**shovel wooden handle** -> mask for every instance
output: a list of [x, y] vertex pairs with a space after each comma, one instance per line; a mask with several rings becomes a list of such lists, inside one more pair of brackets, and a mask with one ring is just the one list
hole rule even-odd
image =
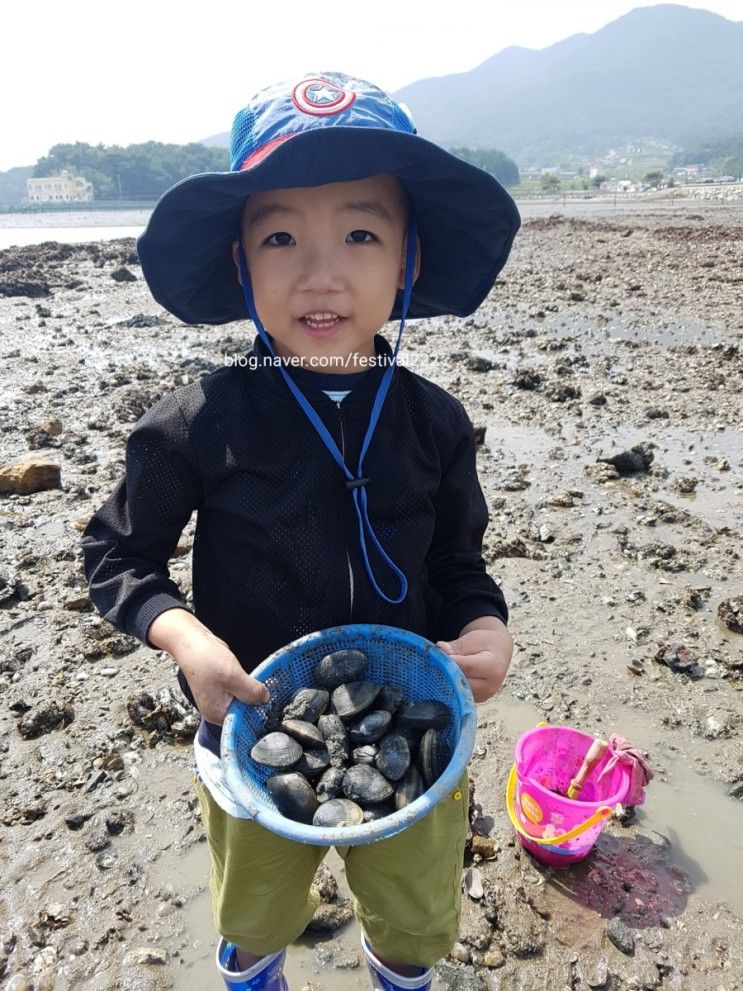
[[574, 778], [571, 781], [567, 793], [568, 799], [577, 799], [581, 792], [585, 782], [596, 765], [601, 759], [605, 753], [608, 747], [608, 741], [601, 739], [595, 739], [588, 750], [581, 766]]

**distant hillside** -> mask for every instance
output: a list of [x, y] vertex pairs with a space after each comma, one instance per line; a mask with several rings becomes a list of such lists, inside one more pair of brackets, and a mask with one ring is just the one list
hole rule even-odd
[[662, 139], [682, 146], [722, 137], [743, 129], [743, 22], [732, 22], [713, 13], [667, 4], [634, 10], [591, 35], [578, 34], [538, 52], [511, 46], [469, 72], [418, 81], [393, 94], [410, 106], [420, 134], [446, 146], [499, 147], [522, 167], [542, 165], [571, 152], [591, 155], [641, 139]]
[[26, 197], [26, 180], [33, 175], [34, 166], [22, 166], [13, 168], [4, 172], [0, 172], [0, 204], [7, 205], [13, 205], [21, 203]]
[[169, 187], [187, 176], [198, 173], [223, 171], [228, 168], [227, 155], [219, 148], [205, 148], [200, 142], [183, 145], [167, 144], [152, 141], [123, 147], [98, 145], [94, 146], [81, 142], [54, 145], [47, 155], [38, 161], [33, 174], [38, 177], [58, 174], [64, 169], [83, 176], [93, 184], [96, 199], [156, 199]]
[[699, 145], [693, 145], [676, 154], [670, 164], [680, 166], [696, 163], [708, 165], [712, 164], [719, 169], [721, 173], [738, 177], [743, 175], [743, 132], [721, 140], [712, 140]]

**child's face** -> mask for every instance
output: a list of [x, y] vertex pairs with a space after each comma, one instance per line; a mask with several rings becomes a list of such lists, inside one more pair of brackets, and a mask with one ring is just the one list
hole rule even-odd
[[[369, 366], [356, 362], [356, 356], [371, 357], [374, 353], [373, 337], [389, 318], [398, 288], [404, 288], [407, 212], [402, 188], [396, 179], [388, 175], [378, 175], [363, 180], [257, 193], [247, 198], [242, 217], [242, 236], [257, 312], [279, 355], [286, 357], [301, 357], [306, 368], [341, 373]], [[345, 364], [330, 364], [328, 358], [351, 359]], [[417, 279], [419, 267], [419, 246], [414, 274]], [[237, 258], [237, 242], [232, 252]]]

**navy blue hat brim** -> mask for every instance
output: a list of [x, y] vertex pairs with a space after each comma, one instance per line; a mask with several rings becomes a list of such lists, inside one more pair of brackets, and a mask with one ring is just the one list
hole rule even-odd
[[[421, 242], [421, 270], [413, 290], [408, 316], [412, 318], [447, 314], [465, 316], [475, 311], [485, 298], [506, 261], [521, 221], [514, 201], [494, 177], [418, 136], [385, 129], [336, 126], [302, 132], [276, 146], [257, 166], [244, 171], [193, 175], [172, 187], [160, 198], [138, 243], [139, 258], [154, 299], [185, 323], [220, 324], [249, 317], [230, 247], [238, 234], [241, 209], [248, 195], [273, 189], [306, 187], [361, 179], [384, 172], [399, 178], [410, 196]], [[401, 293], [389, 318], [399, 320]]]

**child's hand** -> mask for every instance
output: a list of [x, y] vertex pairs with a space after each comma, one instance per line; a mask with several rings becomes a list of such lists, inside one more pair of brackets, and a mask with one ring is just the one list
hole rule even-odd
[[270, 696], [267, 688], [244, 671], [236, 657], [225, 642], [213, 634], [190, 613], [182, 609], [172, 609], [164, 612], [153, 621], [148, 632], [150, 642], [168, 651], [184, 673], [199, 711], [207, 722], [222, 725], [229, 707], [235, 697], [250, 705], [258, 705], [267, 702]]
[[496, 618], [487, 616], [472, 622], [464, 627], [458, 639], [449, 642], [439, 641], [436, 645], [451, 657], [463, 671], [472, 691], [475, 702], [484, 702], [498, 692], [502, 685], [509, 667], [513, 650], [513, 640], [505, 624]]

